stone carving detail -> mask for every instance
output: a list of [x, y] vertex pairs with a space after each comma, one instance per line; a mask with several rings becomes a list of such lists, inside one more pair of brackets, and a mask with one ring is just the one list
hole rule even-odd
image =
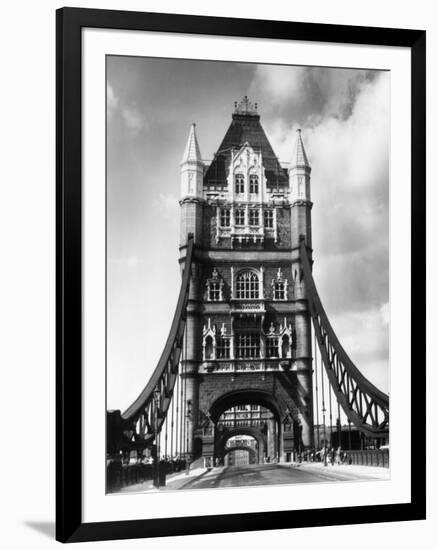
[[[218, 243], [221, 239], [230, 238], [232, 243], [254, 243], [263, 242], [266, 236], [277, 241], [278, 236], [276, 215], [267, 186], [267, 181], [262, 160], [262, 153], [253, 149], [248, 142], [239, 149], [231, 150], [231, 159], [227, 181], [227, 190], [221, 194], [221, 201], [215, 201], [217, 212], [215, 223], [216, 227], [216, 242]], [[273, 212], [266, 224], [264, 213], [266, 209]], [[205, 197], [212, 205], [212, 197]]]
[[223, 279], [219, 275], [217, 269], [214, 267], [212, 275], [206, 282], [206, 297], [207, 301], [223, 301], [223, 291], [224, 283]]

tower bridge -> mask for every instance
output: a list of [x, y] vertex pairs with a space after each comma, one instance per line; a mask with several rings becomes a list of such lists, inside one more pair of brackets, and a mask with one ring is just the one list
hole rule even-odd
[[[271, 457], [278, 461], [290, 461], [297, 453], [321, 447], [319, 410], [325, 425], [345, 422], [361, 434], [361, 442], [370, 437], [378, 443], [387, 441], [389, 425], [389, 398], [362, 375], [342, 347], [323, 308], [312, 274], [313, 253], [311, 227], [311, 167], [305, 150], [301, 130], [297, 131], [295, 148], [287, 166], [280, 163], [262, 127], [257, 107], [246, 98], [235, 105], [230, 125], [209, 166], [202, 160], [195, 125], [191, 126], [181, 162], [180, 245], [181, 288], [172, 325], [160, 359], [148, 383], [127, 411], [107, 411], [108, 460], [128, 463], [134, 456], [137, 463], [150, 456], [159, 463], [160, 458], [177, 456], [189, 463], [203, 457], [222, 464], [230, 449], [226, 445], [231, 437], [252, 436], [258, 449], [250, 451], [250, 460], [260, 462]], [[337, 442], [344, 442], [339, 432]]]

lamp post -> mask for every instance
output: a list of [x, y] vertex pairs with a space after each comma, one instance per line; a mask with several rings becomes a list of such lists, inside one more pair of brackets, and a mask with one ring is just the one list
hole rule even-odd
[[155, 487], [160, 487], [160, 453], [159, 436], [158, 431], [159, 427], [158, 423], [159, 419], [159, 413], [158, 415], [160, 404], [160, 393], [158, 388], [155, 388], [153, 393], [154, 405], [154, 422], [155, 442], [155, 446], [154, 481], [153, 483]]

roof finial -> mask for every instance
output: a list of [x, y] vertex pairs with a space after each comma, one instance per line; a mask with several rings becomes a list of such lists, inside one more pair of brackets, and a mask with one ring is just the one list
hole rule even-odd
[[233, 114], [246, 115], [257, 115], [257, 103], [253, 104], [249, 99], [246, 94], [240, 102], [235, 101], [234, 104], [235, 109]]

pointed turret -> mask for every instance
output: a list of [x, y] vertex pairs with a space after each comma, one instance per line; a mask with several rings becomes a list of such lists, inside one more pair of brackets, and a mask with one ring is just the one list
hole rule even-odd
[[202, 163], [200, 150], [196, 134], [196, 127], [195, 123], [192, 123], [183, 156], [181, 162], [181, 164], [188, 162], [194, 162], [194, 163], [198, 162]]
[[290, 197], [292, 203], [298, 200], [305, 201], [311, 201], [310, 186], [310, 179], [311, 169], [302, 139], [301, 130], [298, 128], [297, 133], [296, 143], [293, 156], [291, 162], [289, 173], [290, 189]]
[[203, 194], [203, 177], [204, 165], [201, 158], [200, 150], [196, 134], [195, 125], [194, 122], [191, 126], [181, 163], [181, 198], [192, 197], [202, 198]]
[[295, 150], [294, 155], [292, 159], [292, 167], [311, 168], [309, 163], [303, 143], [301, 133], [301, 129], [297, 129], [297, 136]]

